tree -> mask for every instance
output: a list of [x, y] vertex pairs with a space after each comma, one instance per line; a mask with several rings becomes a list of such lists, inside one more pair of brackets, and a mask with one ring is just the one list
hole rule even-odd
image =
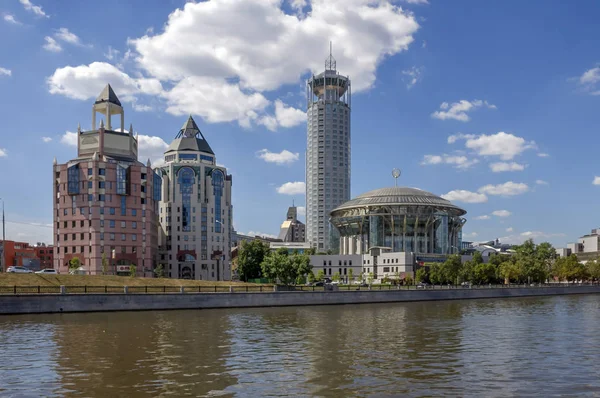
[[373, 272], [369, 272], [368, 276], [367, 277], [367, 282], [370, 286], [371, 285], [374, 279], [374, 276]]
[[102, 261], [101, 259], [102, 267], [102, 274], [105, 275], [108, 273], [108, 261], [105, 253], [102, 253]]
[[496, 277], [496, 268], [493, 264], [489, 263], [484, 263], [476, 264], [474, 268], [474, 279], [475, 283], [480, 284], [486, 284], [492, 282]]
[[338, 273], [340, 272], [336, 272], [336, 274], [335, 272], [332, 278], [333, 281], [339, 282], [341, 278], [340, 274]]
[[354, 281], [353, 269], [351, 267], [348, 271], [348, 282], [351, 283]]
[[260, 278], [262, 275], [262, 271], [261, 264], [270, 251], [268, 244], [267, 244], [257, 239], [250, 241], [242, 241], [239, 251], [238, 258], [238, 273], [241, 281], [247, 282], [249, 279]]
[[575, 254], [572, 254], [567, 257], [562, 257], [556, 260], [552, 268], [552, 274], [560, 281], [566, 280], [570, 282], [576, 280], [582, 280], [587, 278], [589, 274], [587, 267], [580, 262]]
[[425, 282], [429, 280], [427, 269], [426, 271], [425, 267], [421, 267], [417, 270], [416, 274], [415, 279], [417, 282]]
[[414, 282], [412, 277], [411, 276], [407, 276], [404, 280], [405, 284], [408, 285], [412, 285]]
[[308, 248], [310, 249], [306, 249], [304, 253], [307, 255], [312, 256], [310, 255], [315, 255], [316, 253], [316, 249], [314, 248]]
[[314, 283], [316, 278], [315, 277], [314, 273], [313, 273], [311, 269], [311, 272], [308, 273], [307, 278], [308, 282], [310, 283]]
[[520, 265], [513, 261], [504, 261], [500, 266], [500, 275], [505, 281], [505, 283], [510, 283], [511, 281], [518, 282], [520, 281], [523, 275], [523, 271]]
[[129, 268], [130, 277], [135, 277], [136, 275], [136, 266], [132, 264], [131, 264]]
[[325, 277], [325, 274], [323, 269], [322, 269], [320, 270], [319, 270], [316, 276], [316, 280], [319, 281], [323, 281]]
[[162, 264], [158, 264], [156, 268], [154, 269], [154, 273], [156, 278], [163, 278], [164, 276], [164, 268]]
[[271, 279], [278, 280], [285, 285], [290, 285], [300, 277], [310, 273], [312, 269], [308, 255], [295, 253], [289, 254], [286, 248], [281, 248], [276, 251], [268, 254], [264, 259], [261, 265], [263, 275]]
[[431, 283], [434, 284], [441, 284], [445, 282], [445, 277], [443, 273], [443, 264], [439, 263], [433, 263], [430, 265], [429, 274], [429, 278]]
[[592, 260], [591, 260], [586, 263], [587, 272], [589, 276], [591, 279], [596, 281], [600, 279], [600, 258]]
[[443, 264], [443, 270], [444, 268], [443, 274], [445, 278], [445, 282], [453, 283], [457, 283], [456, 282], [460, 274], [461, 269], [462, 265], [460, 255], [454, 254], [455, 255], [450, 255], [447, 259]]
[[80, 259], [77, 257], [73, 257], [69, 262], [69, 271], [75, 271], [79, 269], [81, 265]]

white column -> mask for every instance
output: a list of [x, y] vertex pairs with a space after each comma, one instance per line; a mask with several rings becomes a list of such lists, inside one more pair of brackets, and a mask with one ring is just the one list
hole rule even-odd
[[[120, 129], [123, 134], [124, 130], [124, 112], [122, 109], [120, 114], [121, 118], [121, 129]], [[130, 133], [131, 135], [131, 132]]]
[[107, 130], [112, 130], [111, 118], [111, 114], [110, 103], [107, 102], [106, 107], [106, 117], [107, 121], [106, 126], [107, 124]]
[[92, 130], [95, 130], [96, 128], [96, 112], [95, 108], [93, 108], [92, 119]]

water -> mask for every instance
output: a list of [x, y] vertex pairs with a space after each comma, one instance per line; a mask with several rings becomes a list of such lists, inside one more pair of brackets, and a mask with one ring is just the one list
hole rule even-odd
[[0, 316], [0, 396], [36, 397], [65, 396], [130, 397], [145, 396], [229, 396], [250, 397], [283, 396], [363, 397], [368, 396], [545, 396], [600, 396], [600, 295], [516, 299], [314, 307], [124, 313], [108, 313], [14, 316]]

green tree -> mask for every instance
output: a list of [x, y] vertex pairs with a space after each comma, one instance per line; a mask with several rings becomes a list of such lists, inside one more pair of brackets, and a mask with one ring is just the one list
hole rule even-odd
[[367, 278], [367, 282], [370, 286], [371, 285], [374, 279], [374, 275], [373, 272], [369, 272]]
[[314, 248], [308, 248], [310, 249], [306, 249], [304, 253], [307, 255], [312, 256], [310, 255], [315, 255], [316, 253], [316, 249]]
[[[476, 266], [480, 264], [476, 260], [474, 255], [472, 259], [464, 262], [459, 272], [459, 278], [461, 281], [472, 282], [475, 280], [475, 270]], [[479, 258], [481, 258], [481, 254], [479, 252], [475, 252], [475, 254], [479, 254]]]
[[154, 273], [156, 278], [163, 278], [164, 276], [164, 269], [163, 265], [159, 263], [155, 269], [154, 268]]
[[567, 257], [562, 257], [556, 260], [552, 268], [552, 274], [557, 277], [559, 281], [566, 281], [570, 282], [576, 280], [582, 280], [588, 278], [589, 275], [587, 267], [580, 262], [575, 254], [572, 254]]
[[429, 274], [429, 278], [431, 283], [434, 284], [442, 284], [446, 282], [445, 277], [443, 273], [443, 264], [441, 263], [433, 263], [430, 265]]
[[505, 283], [515, 282], [519, 282], [523, 276], [523, 271], [520, 265], [513, 261], [504, 261], [500, 266], [500, 276], [504, 279]]
[[312, 265], [310, 265], [310, 259], [308, 255], [295, 253], [289, 254], [287, 249], [281, 248], [274, 252], [269, 253], [264, 259], [261, 265], [263, 275], [271, 279], [278, 280], [285, 285], [290, 285], [300, 277], [310, 273], [312, 269]]
[[262, 269], [261, 265], [267, 255], [270, 253], [269, 245], [257, 239], [250, 241], [242, 241], [239, 251], [238, 258], [238, 273], [241, 281], [247, 282], [249, 279], [260, 278]]
[[338, 273], [340, 272], [336, 272], [336, 274], [335, 272], [332, 278], [333, 281], [339, 282], [341, 278], [340, 274]]
[[81, 263], [79, 257], [73, 257], [69, 262], [69, 271], [75, 271], [79, 269], [81, 265]]
[[484, 263], [476, 264], [474, 268], [474, 282], [478, 284], [486, 284], [492, 282], [496, 277], [496, 268], [493, 264], [489, 263]]
[[136, 275], [136, 266], [132, 264], [131, 264], [129, 269], [130, 277], [135, 277]]
[[444, 269], [443, 273], [446, 282], [452, 283], [456, 283], [457, 280], [460, 275], [461, 270], [462, 266], [461, 259], [460, 255], [454, 254], [455, 255], [450, 255], [447, 259], [443, 264], [443, 269]]
[[317, 272], [316, 279], [318, 281], [323, 281], [325, 277], [325, 274], [323, 269], [321, 269]]
[[106, 253], [102, 253], [102, 257], [101, 261], [102, 267], [102, 273], [103, 275], [107, 275], [108, 271], [108, 261], [106, 255]]
[[348, 271], [348, 281], [350, 285], [354, 280], [353, 270], [351, 267]]
[[426, 268], [425, 267], [421, 267], [417, 270], [415, 278], [416, 282], [427, 282], [429, 279], [428, 273]]
[[592, 260], [591, 260], [586, 263], [587, 272], [589, 276], [592, 280], [596, 281], [600, 280], [600, 258]]
[[414, 282], [412, 277], [411, 276], [407, 276], [404, 280], [405, 284], [408, 285], [412, 285]]
[[314, 273], [313, 273], [311, 269], [311, 272], [308, 273], [307, 278], [308, 282], [310, 283], [314, 283], [316, 278], [315, 277]]

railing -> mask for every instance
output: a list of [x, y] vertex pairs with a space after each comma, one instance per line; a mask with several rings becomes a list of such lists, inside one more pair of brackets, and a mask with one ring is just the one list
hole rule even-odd
[[317, 286], [313, 285], [277, 286], [254, 285], [230, 286], [223, 285], [217, 286], [200, 285], [196, 286], [73, 286], [0, 286], [0, 295], [35, 294], [156, 294], [177, 293], [181, 294], [206, 293], [262, 293], [275, 291], [280, 292], [328, 292], [333, 290], [342, 291], [390, 291], [407, 290], [420, 291], [462, 289], [487, 289], [534, 288], [553, 287], [574, 288], [582, 286], [599, 286], [600, 282], [587, 282], [583, 283], [507, 284], [466, 285], [391, 285], [387, 284], [359, 285], [333, 285]]

